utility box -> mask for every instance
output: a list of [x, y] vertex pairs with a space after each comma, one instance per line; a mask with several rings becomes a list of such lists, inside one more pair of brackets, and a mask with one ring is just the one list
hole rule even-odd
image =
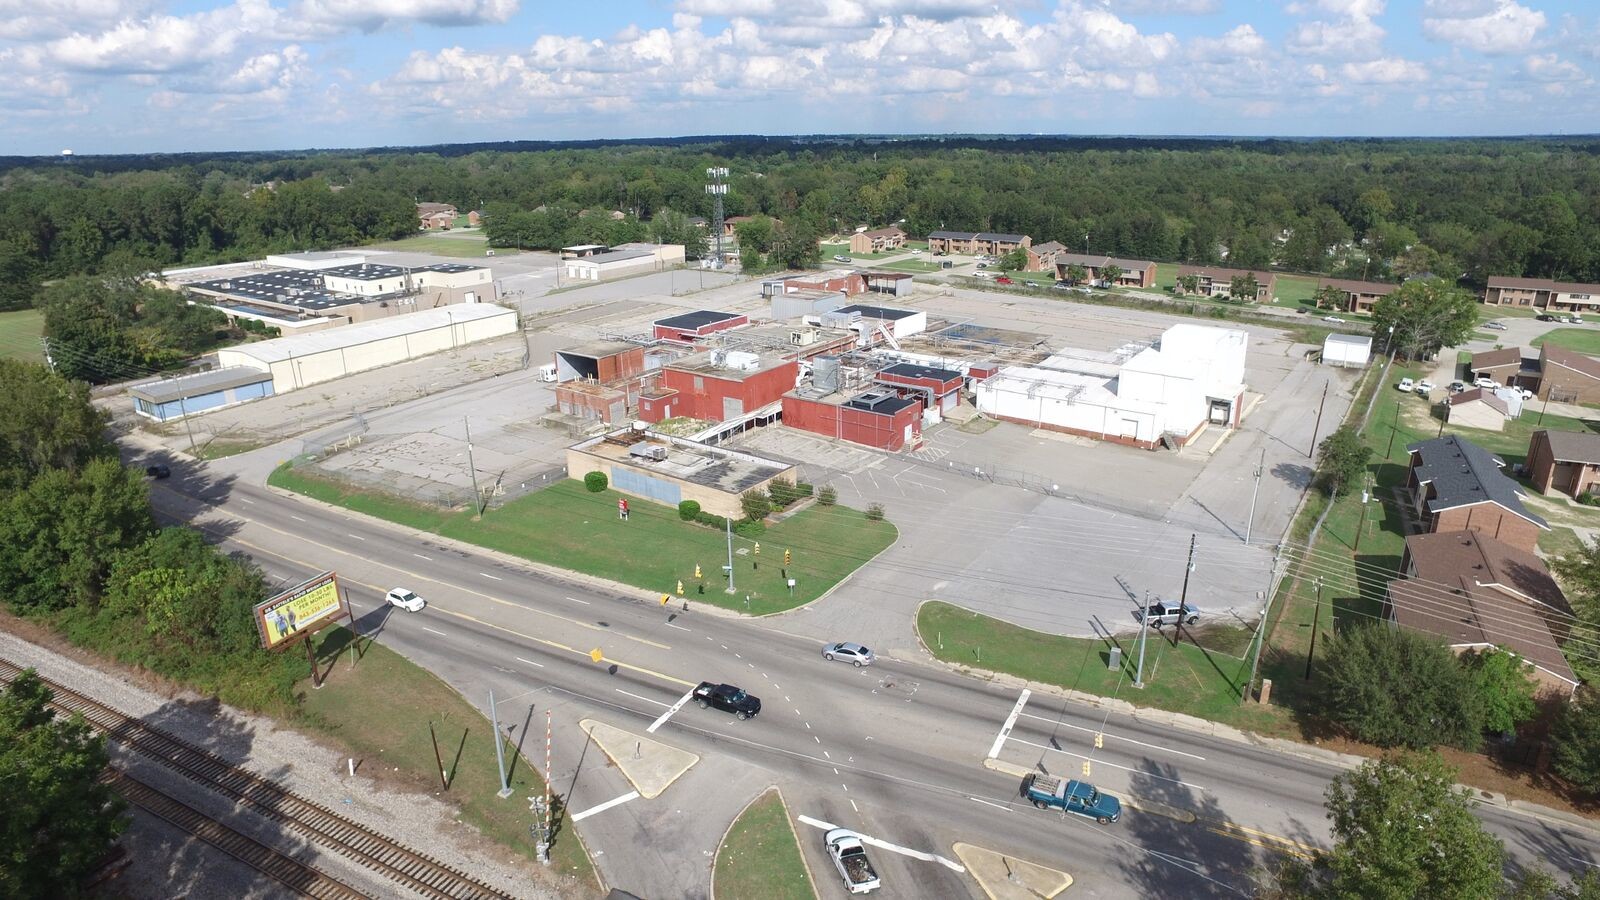
[[1108, 656], [1107, 660], [1108, 670], [1115, 671], [1120, 670], [1122, 659], [1122, 651], [1120, 646], [1112, 645], [1108, 651]]

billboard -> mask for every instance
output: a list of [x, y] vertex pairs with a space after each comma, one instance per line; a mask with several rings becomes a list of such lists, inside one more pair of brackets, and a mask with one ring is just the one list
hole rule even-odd
[[255, 614], [264, 647], [275, 650], [283, 648], [315, 632], [348, 614], [348, 608], [344, 604], [335, 573], [325, 572], [262, 602], [255, 607]]

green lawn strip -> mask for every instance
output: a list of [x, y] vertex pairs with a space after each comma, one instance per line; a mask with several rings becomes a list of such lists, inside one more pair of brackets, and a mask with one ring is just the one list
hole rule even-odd
[[907, 259], [889, 263], [876, 267], [883, 270], [916, 273], [927, 273], [940, 271], [940, 267], [935, 264], [928, 263], [913, 259]]
[[820, 250], [824, 263], [836, 261], [831, 258], [836, 255], [843, 255], [851, 257], [856, 260], [876, 260], [891, 256], [901, 255], [905, 253], [906, 249], [901, 249], [872, 253], [855, 253], [851, 251], [848, 243], [825, 243], [820, 245]]
[[[871, 522], [857, 509], [814, 505], [771, 525], [759, 537], [734, 536], [735, 594], [726, 594], [727, 537], [722, 531], [679, 519], [676, 509], [630, 497], [630, 519], [625, 523], [617, 517], [618, 492], [589, 493], [579, 481], [565, 481], [513, 501], [475, 521], [467, 511], [449, 512], [345, 487], [333, 481], [280, 466], [268, 483], [374, 516], [549, 565], [663, 593], [673, 593], [681, 580], [688, 599], [757, 615], [783, 611], [816, 599], [895, 540], [898, 530], [889, 522]], [[785, 582], [783, 551], [794, 554], [786, 576], [797, 581], [792, 596]], [[693, 578], [697, 563], [703, 577]]]
[[1280, 300], [1280, 306], [1289, 304], [1315, 309], [1313, 298], [1318, 285], [1319, 279], [1315, 277], [1285, 274], [1279, 274], [1276, 279], [1274, 295]]
[[40, 341], [43, 331], [43, 314], [39, 310], [28, 309], [0, 313], [0, 357], [33, 362], [43, 362], [43, 355]]
[[[500, 787], [492, 729], [487, 718], [445, 682], [379, 643], [362, 641], [360, 659], [352, 666], [348, 630], [338, 626], [319, 635], [318, 654], [326, 671], [323, 687], [314, 690], [308, 680], [301, 683], [303, 724], [342, 743], [359, 763], [358, 773], [385, 779], [398, 778], [456, 805], [463, 820], [536, 865], [536, 849], [529, 827], [534, 822], [526, 797], [544, 795], [544, 781], [509, 741], [504, 747], [513, 795], [503, 800], [496, 795]], [[551, 870], [592, 887], [597, 884], [590, 859], [571, 826], [561, 821], [558, 801], [555, 837], [551, 850]], [[529, 725], [527, 705], [500, 703], [501, 724], [514, 724], [518, 735], [543, 733], [543, 729]], [[445, 770], [449, 773], [449, 788], [443, 794], [429, 724], [433, 725]], [[543, 757], [543, 745], [519, 748], [528, 758]]]
[[939, 659], [966, 667], [1002, 673], [1032, 681], [1195, 716], [1268, 733], [1287, 733], [1287, 718], [1280, 709], [1239, 703], [1240, 692], [1250, 672], [1245, 652], [1252, 634], [1245, 628], [1211, 625], [1197, 632], [1203, 648], [1188, 635], [1174, 647], [1170, 630], [1147, 632], [1145, 654], [1145, 688], [1132, 687], [1138, 660], [1138, 633], [1121, 633], [1114, 638], [1123, 655], [1120, 670], [1107, 669], [1112, 641], [1058, 636], [1034, 631], [939, 601], [928, 601], [918, 609], [917, 629], [922, 642]]
[[1557, 328], [1537, 338], [1532, 342], [1532, 346], [1538, 347], [1548, 342], [1559, 347], [1570, 349], [1586, 355], [1600, 356], [1600, 329], [1582, 328]]
[[776, 789], [769, 789], [742, 812], [728, 831], [716, 855], [713, 878], [713, 897], [729, 900], [801, 900], [816, 898], [786, 806]]
[[[373, 249], [401, 252], [421, 253], [442, 256], [468, 258], [485, 256], [489, 246], [486, 237], [447, 237], [429, 234], [411, 237], [396, 241], [374, 245]], [[519, 251], [507, 248], [495, 248], [496, 254], [513, 254]]]

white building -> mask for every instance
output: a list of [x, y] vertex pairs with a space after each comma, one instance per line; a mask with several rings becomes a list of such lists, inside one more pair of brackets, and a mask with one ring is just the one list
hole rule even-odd
[[1129, 345], [1108, 353], [1070, 350], [1059, 352], [1033, 367], [1006, 367], [975, 387], [978, 411], [992, 417], [1037, 427], [1152, 449], [1164, 443], [1181, 447], [1209, 424], [1236, 427], [1242, 414], [1247, 333], [1237, 330], [1182, 324], [1169, 327], [1153, 346]]
[[1368, 363], [1371, 355], [1372, 337], [1337, 333], [1330, 333], [1325, 339], [1321, 363], [1334, 366], [1364, 368]]
[[685, 250], [682, 245], [670, 245], [639, 243], [630, 243], [593, 255], [562, 260], [563, 278], [570, 281], [600, 281], [637, 274], [662, 270], [684, 264]]
[[272, 393], [281, 393], [382, 366], [408, 360], [511, 333], [519, 328], [515, 311], [489, 303], [453, 306], [411, 313], [330, 330], [251, 343], [217, 351], [219, 367], [245, 367], [272, 374]]

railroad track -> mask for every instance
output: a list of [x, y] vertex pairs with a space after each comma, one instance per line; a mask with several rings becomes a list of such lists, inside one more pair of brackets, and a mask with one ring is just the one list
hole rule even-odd
[[123, 772], [109, 768], [101, 779], [132, 804], [217, 848], [253, 869], [270, 877], [299, 894], [321, 900], [366, 900], [367, 896], [318, 870], [273, 849], [199, 811], [193, 807]]
[[[67, 714], [77, 713], [113, 741], [249, 808], [313, 843], [359, 863], [425, 897], [446, 900], [509, 900], [513, 896], [481, 883], [465, 873], [421, 853], [406, 848], [336, 812], [231, 763], [221, 757], [41, 676], [41, 680], [54, 694], [52, 706]], [[0, 658], [0, 681], [9, 684], [24, 668]]]

